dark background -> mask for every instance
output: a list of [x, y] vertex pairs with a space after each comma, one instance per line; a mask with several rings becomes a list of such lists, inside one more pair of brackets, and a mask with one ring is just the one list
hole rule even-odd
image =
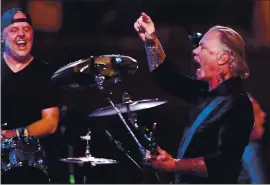
[[[188, 35], [197, 32], [205, 33], [211, 26], [218, 25], [230, 26], [242, 34], [247, 43], [247, 61], [251, 71], [251, 75], [245, 82], [245, 87], [259, 102], [266, 113], [270, 113], [270, 87], [269, 82], [270, 72], [270, 47], [254, 47], [250, 41], [254, 34], [253, 23], [253, 16], [254, 0], [224, 1], [218, 0], [214, 1], [198, 0], [187, 1], [151, 0], [65, 0], [60, 1], [62, 9], [62, 19], [60, 29], [52, 31], [45, 31], [41, 29], [35, 29], [35, 41], [33, 49], [33, 55], [46, 61], [56, 70], [68, 63], [91, 56], [97, 56], [105, 54], [119, 54], [131, 56], [139, 62], [139, 69], [134, 75], [127, 78], [118, 84], [108, 84], [107, 88], [112, 92], [113, 103], [120, 103], [124, 88], [130, 94], [133, 101], [145, 99], [152, 99], [156, 98], [169, 101], [165, 104], [151, 109], [143, 110], [138, 112], [138, 125], [150, 128], [154, 121], [158, 123], [156, 136], [158, 144], [163, 148], [169, 151], [172, 155], [176, 155], [178, 145], [187, 119], [186, 114], [190, 107], [183, 101], [170, 96], [158, 88], [153, 82], [147, 67], [147, 63], [143, 45], [133, 27], [134, 23], [143, 11], [150, 15], [156, 26], [157, 32], [166, 54], [173, 60], [173, 65], [183, 74], [194, 76], [195, 72], [195, 67], [191, 60], [191, 52], [194, 47], [195, 42], [189, 39]], [[74, 146], [74, 157], [84, 156], [85, 142], [79, 137], [85, 135], [90, 127], [92, 132], [91, 151], [94, 156], [118, 160], [121, 164], [100, 166], [91, 169], [89, 168], [76, 167], [76, 183], [81, 182], [81, 174], [87, 172], [89, 181], [96, 183], [141, 183], [143, 178], [142, 174], [134, 164], [111, 143], [105, 134], [104, 129], [109, 130], [115, 138], [119, 139], [134, 158], [139, 161], [138, 152], [136, 146], [128, 134], [126, 129], [117, 116], [97, 118], [89, 118], [88, 114], [95, 110], [110, 105], [96, 87], [82, 89], [75, 89], [69, 88], [59, 89], [60, 97], [63, 104], [68, 106], [68, 110], [62, 118], [59, 129], [56, 134], [47, 138], [49, 157], [53, 161], [67, 156], [67, 145]], [[57, 167], [53, 167], [57, 183], [68, 182], [68, 164], [54, 162]], [[262, 142], [266, 161], [269, 167], [270, 162], [269, 121], [265, 125], [265, 132]], [[2, 11], [15, 5], [27, 7], [29, 1], [18, 1], [2, 0]], [[162, 174], [163, 183], [169, 182], [170, 174]], [[66, 131], [60, 131], [61, 126]]]

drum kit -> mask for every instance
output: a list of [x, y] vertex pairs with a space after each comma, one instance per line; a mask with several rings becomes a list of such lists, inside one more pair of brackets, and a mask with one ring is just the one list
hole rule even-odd
[[[59, 86], [75, 88], [83, 86], [97, 86], [100, 91], [109, 102], [110, 106], [98, 109], [90, 113], [87, 117], [99, 117], [117, 115], [126, 128], [128, 133], [132, 137], [136, 144], [142, 157], [141, 165], [136, 162], [123, 148], [120, 142], [114, 139], [109, 131], [105, 129], [105, 132], [111, 142], [113, 142], [119, 150], [124, 152], [129, 159], [139, 168], [142, 170], [143, 161], [145, 160], [146, 149], [137, 138], [130, 127], [131, 124], [134, 129], [141, 130], [137, 124], [137, 118], [133, 116], [138, 111], [155, 107], [166, 103], [167, 102], [156, 99], [147, 99], [135, 101], [132, 101], [128, 93], [125, 91], [122, 98], [123, 102], [116, 105], [111, 99], [110, 94], [104, 86], [105, 84], [110, 83], [116, 84], [128, 75], [132, 75], [138, 70], [138, 62], [131, 57], [122, 55], [102, 55], [100, 56], [93, 56], [70, 63], [62, 67], [53, 74], [52, 81]], [[13, 172], [20, 173], [23, 171], [32, 170], [31, 173], [34, 176], [44, 179], [42, 183], [47, 183], [50, 181], [48, 178], [45, 156], [42, 147], [39, 143], [39, 139], [28, 137], [19, 138], [15, 137], [1, 142], [1, 156], [2, 154], [1, 162], [2, 180], [5, 175], [7, 179], [12, 177]], [[81, 136], [81, 139], [86, 141], [85, 156], [65, 158], [61, 158], [60, 161], [64, 162], [90, 166], [93, 167], [99, 165], [117, 164], [119, 162], [113, 159], [98, 158], [91, 155], [89, 143], [91, 139], [91, 131], [89, 131], [85, 136]], [[156, 146], [153, 135], [156, 125], [155, 123], [149, 136], [146, 134], [142, 133], [147, 142], [150, 147]], [[126, 114], [128, 118], [127, 121], [122, 114]]]

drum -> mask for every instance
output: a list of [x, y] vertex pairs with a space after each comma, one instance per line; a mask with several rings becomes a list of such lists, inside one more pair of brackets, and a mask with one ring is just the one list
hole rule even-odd
[[15, 137], [10, 139], [7, 139], [1, 142], [1, 183], [5, 183], [20, 184], [24, 183], [27, 184], [34, 184], [39, 183], [46, 184], [50, 182], [49, 177], [47, 171], [47, 167], [45, 163], [45, 153], [37, 138], [29, 137]]

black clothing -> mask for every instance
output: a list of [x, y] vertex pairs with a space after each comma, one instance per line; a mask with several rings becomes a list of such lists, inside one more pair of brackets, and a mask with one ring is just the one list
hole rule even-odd
[[[59, 104], [57, 96], [57, 90], [51, 79], [53, 72], [52, 66], [39, 60], [35, 59], [28, 65], [23, 69], [15, 73], [8, 66], [3, 58], [1, 60], [1, 104], [2, 107], [1, 112], [1, 124], [7, 123], [7, 127], [2, 127], [2, 129], [14, 129], [27, 126], [41, 119], [42, 117], [41, 113], [43, 109], [45, 109], [53, 107], [57, 107]], [[52, 146], [60, 143], [56, 139], [52, 142], [47, 138], [55, 138], [55, 133], [54, 135], [40, 138], [40, 142], [46, 154], [45, 162], [48, 167], [49, 175], [51, 174], [49, 170], [57, 167], [51, 167], [55, 162], [50, 159], [55, 156], [52, 150], [48, 150], [51, 148], [56, 149]], [[11, 180], [18, 180], [19, 184], [25, 182], [20, 178], [18, 178], [14, 175], [13, 179], [8, 179], [10, 184]], [[24, 172], [29, 172], [30, 177], [33, 173], [29, 170], [30, 166], [25, 168]], [[26, 180], [35, 183], [34, 178], [26, 178]], [[8, 157], [8, 154], [5, 154], [5, 157]]]
[[2, 108], [1, 115], [1, 124], [7, 123], [7, 128], [2, 129], [13, 129], [26, 126], [32, 123], [41, 119], [41, 111], [44, 109], [57, 106], [58, 105], [55, 96], [54, 98], [55, 89], [50, 81], [52, 72], [49, 65], [40, 61], [34, 58], [33, 61], [21, 71], [14, 73], [2, 58], [1, 65], [1, 86], [2, 100], [1, 104]]
[[190, 143], [184, 156], [184, 158], [191, 158], [204, 157], [208, 173], [208, 178], [204, 178], [193, 175], [176, 174], [177, 177], [181, 176], [181, 182], [178, 177], [174, 183], [237, 183], [237, 178], [239, 175], [241, 167], [241, 160], [244, 149], [248, 143], [254, 120], [252, 105], [247, 95], [242, 87], [240, 77], [234, 77], [225, 81], [212, 91], [208, 92], [208, 84], [204, 82], [192, 79], [188, 77], [178, 74], [171, 69], [170, 62], [167, 58], [159, 67], [152, 72], [155, 79], [160, 87], [171, 94], [180, 97], [193, 104], [194, 108], [190, 113], [190, 123], [193, 123], [200, 112], [217, 96], [225, 96], [226, 100], [215, 109], [200, 126], [194, 135]]

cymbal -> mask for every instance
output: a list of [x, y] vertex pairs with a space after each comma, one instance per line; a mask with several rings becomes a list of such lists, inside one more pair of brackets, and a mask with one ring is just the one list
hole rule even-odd
[[91, 163], [91, 165], [97, 165], [110, 164], [114, 164], [119, 162], [117, 161], [112, 159], [98, 158], [91, 156], [87, 157], [75, 157], [65, 158], [61, 158], [60, 161], [70, 163], [82, 164], [87, 163]]
[[135, 73], [138, 69], [138, 65], [137, 61], [133, 58], [128, 56], [122, 55], [115, 55], [114, 54], [110, 55], [92, 56], [88, 58], [78, 60], [68, 64], [62, 67], [55, 72], [51, 78], [56, 84], [75, 88], [81, 86], [95, 85], [96, 83], [95, 78], [97, 75], [101, 75], [105, 78], [105, 82], [109, 81], [115, 83], [119, 82], [124, 77], [127, 75], [131, 75]]
[[[131, 111], [137, 111], [147, 109], [161, 105], [167, 102], [168, 101], [163, 101], [156, 99], [143, 99], [145, 100], [134, 101], [131, 103], [129, 103], [130, 112]], [[115, 110], [112, 106], [108, 106], [108, 107], [101, 108], [96, 110], [87, 116], [92, 117], [98, 117], [105, 116], [116, 115], [117, 114]], [[127, 106], [125, 103], [122, 103], [115, 105], [121, 112], [122, 113], [126, 113], [127, 111]]]

